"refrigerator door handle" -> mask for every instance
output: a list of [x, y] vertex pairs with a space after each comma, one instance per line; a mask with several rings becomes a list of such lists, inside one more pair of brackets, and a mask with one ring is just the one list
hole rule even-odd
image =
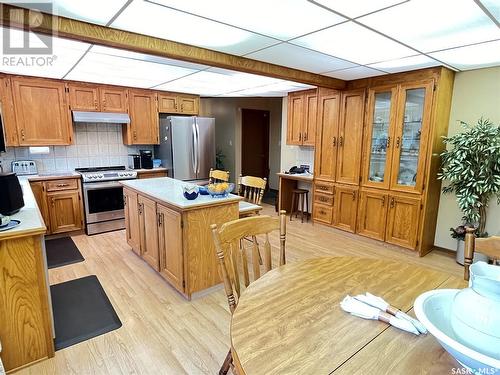
[[201, 162], [200, 164], [201, 154], [199, 140], [200, 140], [200, 136], [199, 125], [195, 118], [196, 129], [197, 147], [197, 168], [196, 173], [197, 171], [197, 178], [200, 173], [200, 168]]
[[193, 171], [196, 175], [197, 171], [198, 163], [197, 157], [198, 159], [198, 151], [197, 153], [198, 146], [198, 142], [196, 132], [196, 126], [195, 122], [193, 122], [192, 127], [192, 163]]

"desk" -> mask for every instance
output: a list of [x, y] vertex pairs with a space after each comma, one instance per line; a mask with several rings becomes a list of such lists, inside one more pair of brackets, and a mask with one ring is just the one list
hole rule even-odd
[[[279, 177], [278, 209], [278, 213], [280, 210], [284, 210], [290, 214], [291, 210], [292, 190], [297, 188], [298, 182], [303, 182], [311, 184], [313, 183], [313, 175], [304, 173], [305, 174], [294, 174], [276, 173]], [[308, 206], [312, 209], [312, 204]]]
[[241, 295], [231, 323], [231, 336], [233, 359], [239, 373], [248, 375], [281, 374], [409, 374], [452, 374], [452, 369], [462, 368], [439, 344], [431, 334], [417, 336], [394, 328], [382, 322], [358, 318], [342, 311], [339, 304], [346, 294], [355, 295], [368, 291], [381, 296], [391, 304], [410, 314], [416, 297], [426, 291], [439, 288], [462, 288], [467, 286], [464, 280], [441, 272], [409, 264], [382, 260], [347, 257], [331, 258], [333, 257], [312, 259], [289, 264], [272, 270], [250, 285]]

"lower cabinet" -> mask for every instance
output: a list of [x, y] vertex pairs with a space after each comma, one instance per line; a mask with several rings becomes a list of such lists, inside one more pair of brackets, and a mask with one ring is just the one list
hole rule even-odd
[[415, 249], [417, 245], [417, 237], [419, 225], [419, 217], [421, 206], [421, 200], [417, 198], [400, 195], [391, 195], [389, 197], [389, 203], [386, 233], [386, 242], [390, 243], [411, 249]]
[[333, 219], [333, 226], [340, 229], [354, 233], [356, 229], [356, 223], [358, 199], [358, 187], [338, 185], [335, 188], [334, 210]]
[[387, 215], [387, 209], [388, 195], [386, 192], [374, 191], [375, 190], [362, 189], [360, 193], [359, 211], [358, 214], [357, 230], [358, 234], [383, 241], [385, 240], [385, 236]]
[[139, 219], [139, 213], [138, 194], [128, 189], [124, 188], [123, 190], [124, 198], [125, 221], [126, 229], [126, 236], [127, 242], [133, 251], [140, 255], [140, 242]]
[[139, 195], [138, 199], [139, 211], [139, 222], [140, 242], [141, 256], [149, 265], [157, 271], [159, 271], [159, 261], [158, 238], [158, 219], [156, 207], [156, 202], [154, 201]]

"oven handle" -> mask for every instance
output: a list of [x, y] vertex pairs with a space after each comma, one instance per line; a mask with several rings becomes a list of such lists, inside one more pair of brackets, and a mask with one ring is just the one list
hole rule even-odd
[[84, 191], [95, 190], [97, 190], [109, 188], [119, 188], [124, 186], [120, 183], [115, 181], [108, 181], [104, 182], [98, 182], [82, 183]]

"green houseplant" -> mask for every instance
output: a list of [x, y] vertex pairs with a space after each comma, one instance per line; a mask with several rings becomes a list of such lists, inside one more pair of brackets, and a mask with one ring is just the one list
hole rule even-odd
[[464, 223], [477, 226], [477, 236], [486, 236], [485, 229], [487, 217], [487, 208], [491, 198], [496, 197], [500, 205], [500, 126], [494, 125], [491, 121], [481, 118], [475, 127], [462, 121], [460, 122], [464, 129], [464, 132], [443, 139], [444, 143], [451, 146], [441, 154], [442, 162], [442, 168], [438, 178], [448, 181], [448, 185], [442, 188], [444, 193], [455, 193], [458, 205], [463, 214]]

